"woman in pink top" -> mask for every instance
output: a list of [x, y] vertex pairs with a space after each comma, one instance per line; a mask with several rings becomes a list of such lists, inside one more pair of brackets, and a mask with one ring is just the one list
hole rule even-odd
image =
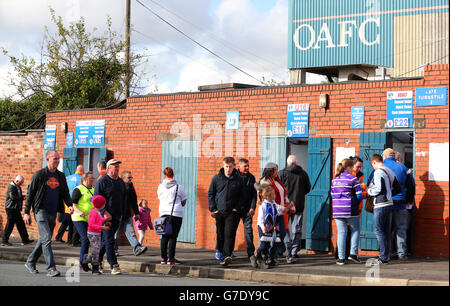
[[101, 236], [102, 230], [109, 231], [110, 225], [108, 221], [112, 219], [111, 215], [105, 210], [106, 199], [102, 195], [97, 195], [91, 198], [91, 202], [93, 203], [94, 209], [92, 209], [89, 215], [88, 226], [88, 230], [87, 235], [89, 240], [90, 246], [90, 250], [89, 254], [86, 254], [83, 260], [83, 264], [92, 263], [92, 275], [100, 275], [99, 268], [99, 256], [101, 244]]

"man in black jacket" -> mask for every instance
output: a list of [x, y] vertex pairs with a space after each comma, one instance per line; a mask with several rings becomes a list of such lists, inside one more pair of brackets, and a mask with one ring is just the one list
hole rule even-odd
[[223, 161], [223, 165], [218, 174], [213, 177], [208, 193], [209, 207], [212, 217], [216, 219], [217, 241], [217, 249], [220, 253], [220, 264], [227, 267], [232, 261], [231, 257], [234, 247], [236, 231], [239, 220], [240, 198], [242, 194], [242, 182], [235, 168], [235, 161], [233, 157], [225, 157]]
[[115, 253], [115, 241], [114, 236], [120, 225], [126, 204], [126, 189], [125, 184], [119, 176], [119, 173], [121, 161], [112, 159], [107, 162], [107, 171], [96, 184], [95, 187], [94, 195], [102, 195], [106, 200], [105, 210], [110, 213], [112, 217], [110, 229], [102, 234], [102, 245], [99, 256], [99, 262], [102, 262], [105, 251], [107, 256], [107, 260], [111, 267], [111, 274], [116, 275], [121, 274], [121, 270], [117, 261], [117, 257]]
[[18, 175], [14, 181], [12, 181], [8, 187], [5, 203], [5, 209], [7, 216], [7, 222], [3, 233], [2, 242], [1, 246], [10, 246], [13, 244], [9, 243], [9, 238], [12, 232], [15, 224], [22, 240], [22, 245], [29, 244], [35, 240], [30, 240], [27, 231], [25, 224], [22, 218], [21, 212], [23, 207], [23, 200], [24, 198], [21, 187], [24, 182], [24, 178], [22, 175]]
[[256, 258], [254, 254], [255, 250], [253, 239], [253, 230], [252, 223], [256, 208], [257, 194], [256, 189], [253, 187], [256, 181], [254, 176], [249, 172], [249, 162], [246, 158], [241, 158], [238, 163], [238, 174], [241, 179], [243, 184], [242, 191], [241, 205], [239, 216], [243, 223], [244, 229], [244, 233], [247, 249], [247, 253], [248, 257], [252, 262], [256, 262]]
[[137, 195], [132, 182], [133, 178], [130, 171], [123, 171], [121, 177], [125, 184], [126, 191], [125, 192], [125, 202], [124, 209], [121, 222], [119, 227], [115, 235], [115, 245], [116, 255], [118, 255], [118, 234], [120, 229], [123, 229], [136, 257], [142, 254], [147, 250], [147, 246], [142, 246], [137, 239], [133, 223], [131, 211], [133, 211], [136, 221], [140, 219], [139, 211], [137, 203]]
[[46, 157], [47, 167], [35, 172], [32, 179], [26, 201], [24, 220], [26, 224], [31, 225], [31, 220], [30, 211], [33, 209], [38, 228], [39, 235], [39, 239], [33, 251], [29, 256], [25, 265], [29, 272], [33, 274], [39, 273], [36, 269], [36, 264], [41, 254], [43, 254], [47, 265], [47, 276], [59, 276], [60, 272], [56, 270], [51, 244], [54, 228], [56, 224], [56, 216], [57, 212], [64, 213], [64, 201], [69, 209], [69, 213], [73, 213], [72, 202], [66, 180], [65, 175], [57, 169], [60, 159], [59, 153], [55, 150], [47, 150]]
[[287, 195], [290, 201], [294, 202], [297, 213], [289, 215], [290, 230], [292, 239], [292, 248], [291, 255], [297, 258], [297, 253], [301, 248], [301, 240], [303, 217], [303, 213], [305, 205], [305, 195], [308, 194], [311, 188], [310, 181], [307, 173], [299, 166], [295, 155], [290, 155], [287, 159], [287, 165], [285, 169], [281, 170], [278, 174], [280, 178], [287, 190]]

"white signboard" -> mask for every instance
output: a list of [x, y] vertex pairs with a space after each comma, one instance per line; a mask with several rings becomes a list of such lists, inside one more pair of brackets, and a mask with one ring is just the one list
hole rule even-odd
[[334, 173], [336, 173], [336, 169], [338, 164], [344, 159], [348, 158], [351, 156], [355, 156], [355, 148], [353, 147], [337, 147], [336, 150], [335, 158], [335, 162]]
[[445, 143], [430, 143], [429, 146], [429, 178], [428, 176], [429, 181], [449, 181], [449, 142]]

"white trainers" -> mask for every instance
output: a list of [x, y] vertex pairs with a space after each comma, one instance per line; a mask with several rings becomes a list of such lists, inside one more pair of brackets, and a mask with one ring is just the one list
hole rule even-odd
[[121, 272], [120, 268], [118, 264], [114, 265], [113, 266], [113, 267], [111, 271], [111, 274], [114, 275], [120, 275], [121, 273]]

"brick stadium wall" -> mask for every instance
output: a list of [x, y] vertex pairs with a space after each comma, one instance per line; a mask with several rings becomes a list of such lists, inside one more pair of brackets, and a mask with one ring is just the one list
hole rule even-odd
[[[212, 176], [218, 172], [223, 156], [229, 155], [249, 157], [251, 172], [258, 176], [260, 159], [258, 153], [258, 140], [247, 141], [249, 135], [258, 135], [258, 123], [277, 123], [280, 131], [286, 130], [286, 105], [296, 103], [310, 103], [310, 126], [316, 129], [314, 137], [331, 136], [333, 145], [333, 158], [330, 164], [335, 165], [334, 154], [336, 147], [346, 146], [346, 139], [359, 151], [359, 130], [350, 129], [349, 116], [351, 105], [365, 105], [365, 132], [381, 132], [380, 122], [386, 118], [386, 95], [387, 91], [412, 90], [419, 87], [448, 86], [448, 65], [425, 66], [424, 79], [391, 80], [387, 81], [257, 88], [252, 89], [161, 95], [131, 98], [127, 101], [127, 109], [119, 110], [66, 112], [50, 113], [47, 118], [47, 124], [58, 124], [68, 122], [68, 131], [75, 131], [75, 121], [80, 120], [106, 119], [106, 147], [114, 153], [114, 158], [124, 161], [120, 170], [132, 170], [138, 197], [149, 200], [153, 218], [158, 216], [158, 203], [156, 192], [160, 180], [161, 158], [161, 139], [179, 131], [173, 128], [174, 122], [186, 122], [189, 132], [183, 139], [200, 140], [198, 165], [197, 214], [197, 230], [195, 247], [215, 249], [215, 224], [208, 211], [207, 192]], [[448, 257], [449, 240], [448, 235], [449, 226], [448, 213], [449, 182], [428, 182], [428, 151], [430, 142], [449, 142], [448, 105], [414, 108], [414, 119], [426, 119], [425, 129], [416, 128], [416, 156], [417, 212], [415, 222], [415, 247], [414, 252], [415, 256]], [[240, 114], [240, 126], [246, 126], [244, 151], [239, 150], [242, 139], [233, 130], [224, 130], [225, 115], [228, 110], [238, 110]], [[321, 93], [329, 94], [329, 108], [325, 111], [317, 105]], [[242, 224], [238, 228], [236, 246], [242, 250], [245, 246]], [[159, 246], [159, 238], [153, 233], [147, 233], [144, 244]], [[332, 251], [336, 244], [336, 224], [330, 223]], [[58, 131], [56, 142], [61, 151], [65, 144], [65, 135]], [[218, 142], [223, 144], [215, 156], [206, 156]], [[219, 132], [213, 135], [214, 123], [220, 126]], [[362, 254], [376, 254], [371, 251]], [[253, 226], [256, 232], [256, 220]]]

